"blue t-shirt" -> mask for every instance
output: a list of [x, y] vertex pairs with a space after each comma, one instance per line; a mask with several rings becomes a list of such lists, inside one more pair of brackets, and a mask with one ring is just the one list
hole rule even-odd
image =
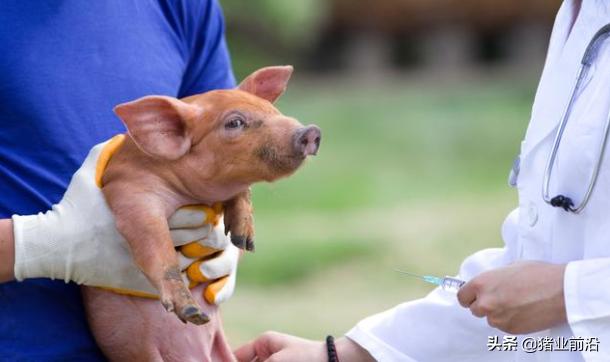
[[[235, 83], [225, 42], [223, 18], [220, 7], [215, 0], [119, 0], [97, 1], [39, 1], [1, 0], [0, 5], [0, 107], [0, 219], [16, 214], [26, 215], [49, 209], [52, 204], [60, 201], [72, 175], [80, 165], [91, 147], [125, 130], [112, 111], [113, 106], [145, 95], [160, 94], [181, 97], [217, 88], [232, 88]], [[78, 286], [58, 281], [40, 280], [0, 284], [0, 361], [103, 360], [87, 325]]]

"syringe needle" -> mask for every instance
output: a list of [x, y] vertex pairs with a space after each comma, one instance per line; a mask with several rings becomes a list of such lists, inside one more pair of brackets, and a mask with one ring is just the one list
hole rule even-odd
[[442, 283], [442, 278], [437, 277], [429, 275], [421, 275], [397, 269], [394, 269], [396, 272], [417, 278], [428, 283], [436, 285], [441, 285]]
[[447, 276], [443, 278], [431, 275], [421, 275], [401, 270], [395, 268], [394, 271], [403, 274], [410, 276], [415, 277], [428, 283], [439, 286], [444, 290], [456, 292], [465, 284], [465, 281], [455, 278]]
[[395, 268], [394, 271], [414, 277], [422, 279], [424, 279], [424, 277], [423, 276], [418, 274], [405, 271], [398, 269]]

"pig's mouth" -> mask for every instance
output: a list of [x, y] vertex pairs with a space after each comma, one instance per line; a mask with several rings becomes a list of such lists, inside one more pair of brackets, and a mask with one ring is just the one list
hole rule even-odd
[[266, 144], [256, 150], [257, 157], [265, 163], [270, 169], [273, 179], [286, 175], [294, 171], [302, 164], [306, 157], [303, 153], [294, 152], [292, 153], [282, 153], [277, 149], [279, 148]]

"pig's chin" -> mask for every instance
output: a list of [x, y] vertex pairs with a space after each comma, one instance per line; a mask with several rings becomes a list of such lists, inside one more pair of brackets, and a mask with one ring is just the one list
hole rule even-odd
[[264, 180], [270, 182], [290, 175], [302, 164], [305, 159], [304, 155], [296, 153], [280, 153], [277, 148], [269, 146], [262, 146], [256, 151], [257, 156], [266, 166], [267, 170]]

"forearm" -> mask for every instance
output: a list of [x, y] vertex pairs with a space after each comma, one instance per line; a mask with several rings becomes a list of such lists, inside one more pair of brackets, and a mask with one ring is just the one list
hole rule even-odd
[[7, 282], [14, 279], [14, 261], [15, 259], [13, 225], [11, 219], [1, 219], [0, 222], [0, 283]]
[[375, 360], [366, 350], [356, 343], [350, 339], [346, 337], [341, 337], [335, 342], [337, 353], [339, 360], [345, 361], [362, 362], [374, 362]]

